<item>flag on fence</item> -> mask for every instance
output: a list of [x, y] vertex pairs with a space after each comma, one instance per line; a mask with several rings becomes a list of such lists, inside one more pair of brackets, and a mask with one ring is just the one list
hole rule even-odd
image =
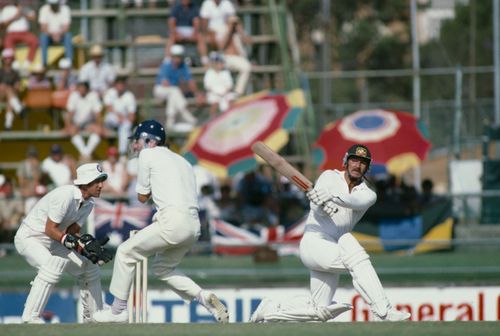
[[100, 199], [95, 199], [94, 215], [95, 237], [100, 238], [106, 236], [110, 237], [110, 242], [108, 243], [112, 246], [117, 246], [129, 237], [129, 231], [137, 229], [139, 230], [143, 228], [151, 222], [153, 211], [152, 207], [148, 205], [129, 205], [123, 202], [117, 202], [113, 203]]
[[214, 248], [214, 252], [219, 254], [238, 255], [251, 254], [255, 252], [258, 246], [269, 244], [277, 244], [277, 250], [280, 255], [289, 254], [297, 254], [298, 250], [298, 243], [303, 234], [306, 216], [304, 217], [288, 228], [283, 226], [269, 227], [264, 227], [257, 229], [247, 229], [238, 227], [221, 219], [210, 219], [211, 233], [211, 242]]
[[[373, 252], [410, 250], [416, 253], [447, 249], [451, 248], [452, 244], [454, 222], [452, 216], [451, 203], [448, 199], [429, 206], [419, 214], [413, 217], [404, 217], [369, 221], [365, 219], [355, 226], [353, 234], [363, 245], [367, 251]], [[258, 246], [273, 244], [279, 255], [298, 254], [299, 242], [303, 235], [307, 216], [305, 216], [289, 227], [278, 226], [269, 228], [249, 229], [238, 227], [219, 219], [210, 220], [211, 232], [211, 241], [215, 253], [234, 255], [252, 254], [256, 251]]]

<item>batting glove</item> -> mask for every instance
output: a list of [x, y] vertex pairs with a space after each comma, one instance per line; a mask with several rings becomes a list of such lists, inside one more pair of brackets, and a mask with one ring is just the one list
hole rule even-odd
[[338, 207], [333, 201], [329, 200], [322, 206], [323, 211], [329, 215], [331, 217], [338, 212]]
[[326, 202], [332, 199], [332, 196], [327, 190], [323, 189], [317, 189], [315, 188], [306, 193], [306, 195], [311, 202], [319, 206], [321, 206]]
[[78, 239], [75, 235], [71, 234], [64, 234], [59, 242], [67, 248], [70, 249], [74, 249], [77, 247], [78, 243]]

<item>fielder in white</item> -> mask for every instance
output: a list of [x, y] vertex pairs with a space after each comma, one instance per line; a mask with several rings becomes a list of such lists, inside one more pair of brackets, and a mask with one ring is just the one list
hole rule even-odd
[[131, 137], [133, 150], [139, 154], [136, 192], [139, 200], [144, 203], [151, 197], [157, 209], [152, 222], [118, 247], [109, 291], [114, 295], [114, 300], [110, 309], [99, 311], [93, 316], [97, 322], [128, 322], [127, 302], [134, 274], [134, 264], [139, 261], [154, 254], [153, 272], [183, 299], [189, 301], [196, 300], [211, 312], [218, 322], [228, 322], [227, 309], [213, 293], [203, 290], [192, 280], [176, 268], [184, 256], [189, 251], [200, 235], [200, 224], [198, 213], [197, 190], [192, 166], [181, 156], [164, 147], [166, 135], [163, 126], [154, 120], [148, 120], [139, 124]]
[[47, 194], [36, 204], [23, 221], [15, 236], [15, 246], [20, 255], [26, 258], [27, 262], [38, 270], [24, 307], [22, 321], [26, 323], [44, 323], [40, 316], [43, 312], [52, 291], [65, 271], [76, 277], [80, 286], [80, 295], [83, 306], [83, 322], [90, 322], [95, 311], [102, 308], [102, 295], [100, 273], [98, 265], [111, 260], [109, 252], [102, 255], [91, 255], [89, 247], [96, 248], [97, 253], [103, 251], [101, 245], [91, 236], [87, 234], [80, 236], [80, 230], [94, 206], [93, 197], [99, 197], [107, 174], [103, 172], [99, 164], [95, 163], [87, 163], [77, 168], [77, 178], [72, 185], [67, 185], [56, 188]]
[[300, 244], [300, 257], [305, 266], [309, 268], [311, 297], [300, 301], [286, 304], [268, 299], [263, 300], [251, 317], [251, 322], [328, 320], [349, 309], [349, 305], [337, 304], [332, 301], [339, 282], [340, 273], [346, 270], [351, 274], [354, 287], [369, 305], [376, 320], [393, 321], [409, 320], [410, 313], [401, 312], [393, 308], [385, 294], [382, 286], [365, 250], [351, 233], [353, 228], [370, 206], [376, 202], [376, 193], [370, 189], [364, 181], [364, 175], [370, 167], [371, 155], [369, 149], [363, 145], [353, 145], [345, 154], [343, 163], [346, 171], [328, 170], [322, 173], [316, 182], [314, 189], [306, 194], [311, 202], [311, 210], [308, 217], [304, 235]]

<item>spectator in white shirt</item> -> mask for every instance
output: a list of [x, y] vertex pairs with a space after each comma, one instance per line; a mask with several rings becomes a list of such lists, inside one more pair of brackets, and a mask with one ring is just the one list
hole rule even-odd
[[97, 91], [102, 98], [107, 89], [109, 89], [113, 83], [116, 77], [116, 73], [114, 67], [103, 60], [104, 52], [100, 45], [95, 45], [91, 47], [90, 52], [91, 60], [84, 64], [80, 70], [78, 81], [84, 81], [89, 82], [91, 91]]
[[207, 101], [210, 105], [210, 113], [211, 117], [215, 116], [218, 108], [222, 113], [229, 108], [230, 104], [234, 99], [236, 95], [232, 92], [233, 86], [233, 80], [230, 72], [225, 68], [224, 57], [220, 54], [213, 51], [210, 55], [211, 66], [204, 75], [204, 86], [207, 93]]
[[63, 151], [62, 147], [58, 144], [53, 144], [50, 149], [50, 155], [44, 159], [41, 165], [41, 169], [44, 174], [47, 174], [51, 181], [52, 187], [51, 189], [65, 185], [72, 184], [72, 180], [73, 174], [72, 170], [75, 169], [75, 162], [71, 158], [65, 157]]
[[223, 53], [226, 65], [229, 70], [238, 72], [238, 76], [236, 81], [235, 92], [238, 96], [244, 95], [251, 73], [251, 64], [248, 59], [244, 44], [250, 43], [250, 39], [245, 33], [238, 17], [233, 16], [228, 19], [229, 29], [223, 40], [218, 42], [218, 48]]
[[14, 49], [17, 44], [23, 44], [27, 45], [29, 49], [27, 59], [24, 61], [23, 68], [28, 70], [35, 57], [38, 46], [38, 39], [34, 34], [30, 32], [30, 25], [29, 21], [35, 21], [36, 15], [34, 11], [28, 7], [22, 6], [20, 5], [19, 1], [11, 1], [11, 4], [6, 6], [1, 10], [0, 19], [0, 23], [6, 30], [4, 41], [4, 48], [10, 48]]
[[240, 96], [244, 94], [250, 77], [251, 69], [251, 65], [246, 54], [243, 43], [249, 43], [250, 41], [244, 31], [240, 21], [236, 15], [236, 11], [232, 3], [228, 0], [205, 0], [202, 5], [200, 11], [200, 15], [202, 19], [202, 26], [207, 35], [207, 42], [223, 53], [225, 57], [226, 66], [229, 70], [238, 72], [238, 76], [235, 88], [235, 93]]
[[119, 131], [118, 132], [118, 146], [119, 154], [123, 156], [127, 154], [128, 146], [128, 136], [130, 135], [132, 126], [136, 118], [136, 110], [137, 106], [135, 97], [133, 93], [127, 89], [126, 77], [118, 77], [115, 81], [114, 86], [107, 91], [104, 97], [105, 112], [104, 123], [105, 128]]
[[124, 197], [128, 183], [128, 177], [127, 168], [124, 162], [119, 160], [119, 155], [117, 147], [109, 147], [107, 151], [107, 159], [102, 162], [102, 168], [108, 175], [107, 183], [103, 187], [102, 191], [107, 194], [111, 196], [118, 197], [116, 196]]
[[40, 8], [38, 21], [40, 25], [40, 44], [42, 55], [42, 64], [47, 67], [48, 55], [48, 49], [49, 45], [60, 44], [64, 44], [65, 53], [65, 57], [72, 61], [73, 55], [72, 35], [69, 30], [71, 22], [71, 12], [69, 6], [62, 4], [60, 0], [47, 0], [47, 3]]
[[[103, 133], [101, 112], [103, 108], [97, 92], [90, 91], [88, 82], [79, 82], [76, 90], [70, 94], [67, 105], [67, 114], [65, 120], [66, 132], [72, 136], [71, 141], [79, 152], [81, 161], [86, 161], [90, 160], [95, 149], [100, 142], [102, 133]], [[91, 133], [86, 145], [81, 134], [84, 131]]]
[[229, 17], [236, 15], [236, 11], [234, 6], [230, 0], [204, 0], [201, 6], [200, 12], [200, 16], [202, 19], [202, 25], [203, 29], [208, 35], [208, 42], [213, 45], [218, 44], [217, 41], [222, 41], [224, 38], [228, 30], [228, 23], [227, 21]]

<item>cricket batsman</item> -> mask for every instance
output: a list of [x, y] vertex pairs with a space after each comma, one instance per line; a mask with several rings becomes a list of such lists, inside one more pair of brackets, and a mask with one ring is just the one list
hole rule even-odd
[[41, 198], [24, 219], [15, 236], [15, 246], [18, 253], [24, 257], [28, 263], [38, 270], [25, 304], [21, 320], [25, 323], [45, 323], [41, 317], [53, 289], [65, 271], [77, 278], [80, 288], [80, 296], [83, 307], [83, 322], [91, 322], [93, 313], [102, 308], [102, 294], [99, 265], [112, 260], [112, 254], [101, 246], [105, 243], [99, 242], [89, 234], [80, 235], [80, 229], [85, 223], [94, 205], [93, 197], [99, 197], [107, 175], [98, 163], [86, 163], [77, 168], [77, 178], [72, 185], [67, 185], [56, 188]]
[[131, 137], [133, 150], [138, 156], [138, 170], [136, 190], [139, 202], [145, 203], [151, 198], [157, 210], [152, 222], [118, 247], [109, 291], [115, 296], [111, 308], [97, 312], [94, 317], [97, 322], [128, 322], [127, 301], [133, 278], [135, 263], [145, 257], [155, 255], [153, 270], [156, 276], [183, 299], [189, 301], [196, 300], [210, 312], [218, 322], [227, 323], [229, 316], [226, 308], [215, 294], [201, 289], [199, 285], [176, 268], [200, 236], [200, 224], [198, 213], [197, 191], [192, 165], [181, 156], [169, 150], [165, 145], [166, 134], [162, 125], [154, 120], [146, 120], [139, 124]]
[[345, 154], [343, 160], [344, 171], [334, 170], [326, 170], [319, 177], [313, 189], [307, 193], [311, 207], [307, 220], [304, 234], [300, 244], [300, 257], [305, 266], [310, 270], [310, 287], [311, 297], [291, 304], [265, 298], [261, 303], [251, 317], [251, 322], [288, 321], [326, 321], [349, 309], [348, 305], [339, 304], [332, 301], [339, 282], [340, 273], [346, 270], [351, 274], [354, 288], [369, 306], [376, 320], [389, 321], [401, 321], [410, 319], [410, 314], [396, 310], [389, 301], [367, 253], [351, 232], [368, 208], [376, 202], [376, 193], [368, 187], [364, 180], [364, 176], [369, 169], [372, 157], [368, 148], [360, 143], [350, 147]]

